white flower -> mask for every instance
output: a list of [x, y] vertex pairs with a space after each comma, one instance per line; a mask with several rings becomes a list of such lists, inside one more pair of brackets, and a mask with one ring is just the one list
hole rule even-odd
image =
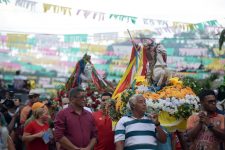
[[88, 104], [92, 104], [93, 101], [92, 100], [90, 97], [87, 97], [87, 102]]
[[170, 98], [167, 98], [164, 100], [169, 101], [170, 101]]

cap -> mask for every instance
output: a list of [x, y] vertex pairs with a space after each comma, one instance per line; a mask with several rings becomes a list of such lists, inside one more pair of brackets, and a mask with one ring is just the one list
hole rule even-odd
[[38, 109], [43, 107], [44, 105], [44, 104], [40, 102], [37, 102], [33, 104], [32, 107], [32, 111], [34, 111]]

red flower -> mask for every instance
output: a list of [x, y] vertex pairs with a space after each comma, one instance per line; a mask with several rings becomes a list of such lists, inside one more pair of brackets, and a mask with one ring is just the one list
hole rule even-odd
[[60, 91], [60, 96], [64, 96], [65, 92], [64, 91]]
[[95, 104], [96, 103], [98, 105], [102, 102], [98, 101], [100, 100], [96, 100]]
[[52, 100], [56, 101], [60, 101], [60, 99], [61, 98], [57, 97]]
[[97, 105], [96, 104], [92, 104], [92, 106], [91, 107], [95, 109], [97, 108]]
[[94, 101], [95, 102], [97, 98], [92, 96], [91, 98], [93, 102]]

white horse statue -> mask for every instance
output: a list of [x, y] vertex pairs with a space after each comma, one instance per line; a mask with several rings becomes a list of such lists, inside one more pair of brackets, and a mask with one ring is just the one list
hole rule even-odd
[[166, 60], [167, 58], [166, 50], [163, 45], [152, 42], [153, 43], [145, 45], [146, 49], [146, 54], [148, 62], [149, 68], [148, 66], [147, 76], [150, 82], [156, 86], [160, 89], [163, 85], [165, 85], [168, 80], [170, 73], [168, 69], [167, 68]]

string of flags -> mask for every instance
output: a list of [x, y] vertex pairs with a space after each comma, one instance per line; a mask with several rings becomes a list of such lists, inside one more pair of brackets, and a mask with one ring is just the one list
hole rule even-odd
[[29, 10], [33, 11], [35, 10], [35, 5], [36, 7], [37, 2], [28, 0], [16, 0], [15, 5], [16, 6], [22, 7], [27, 9], [31, 9]]
[[53, 9], [53, 12], [56, 13], [63, 13], [65, 16], [67, 14], [71, 16], [71, 9], [73, 8], [65, 7], [57, 5], [48, 4], [44, 3], [43, 6], [44, 11], [45, 13], [52, 9]]
[[11, 1], [7, 0], [0, 0], [0, 4], [3, 3], [7, 4]]
[[130, 21], [134, 24], [136, 23], [137, 17], [129, 16], [114, 14], [110, 14], [109, 18], [111, 19], [112, 18], [119, 19], [121, 21], [127, 20], [127, 22], [131, 22]]
[[[74, 15], [83, 17], [86, 19], [92, 19], [100, 21], [104, 21], [107, 19], [119, 21], [127, 23], [130, 23], [135, 25], [137, 22], [142, 23], [145, 25], [153, 26], [156, 32], [160, 33], [161, 32], [171, 32], [175, 33], [184, 31], [203, 30], [204, 30], [209, 27], [219, 27], [215, 29], [219, 32], [221, 26], [218, 22], [217, 20], [213, 20], [201, 23], [195, 24], [190, 23], [172, 22], [163, 20], [159, 20], [146, 18], [140, 18], [133, 16], [129, 16], [117, 14], [107, 14], [103, 12], [99, 12], [88, 10], [80, 9], [76, 9], [68, 7], [57, 5], [46, 3], [42, 3], [44, 4], [41, 4], [43, 9], [43, 13], [52, 13], [64, 15], [74, 16]], [[15, 0], [15, 6], [24, 8], [29, 10], [35, 12], [35, 9], [38, 3], [37, 1], [29, 0]], [[0, 4], [3, 3], [7, 4], [11, 2], [8, 0], [0, 0]]]

